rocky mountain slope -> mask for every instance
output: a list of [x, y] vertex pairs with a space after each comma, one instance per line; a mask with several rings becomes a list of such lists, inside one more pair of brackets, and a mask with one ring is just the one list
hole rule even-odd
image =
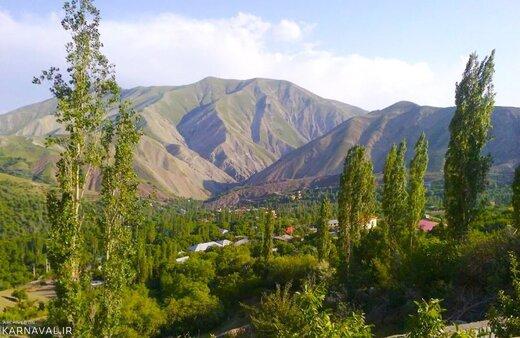
[[[408, 144], [408, 159], [413, 155], [413, 146], [422, 131], [426, 133], [429, 143], [429, 154], [430, 158], [429, 171], [434, 172], [442, 171], [444, 156], [449, 140], [449, 124], [455, 108], [440, 108], [424, 106], [420, 106], [410, 102], [399, 102], [384, 109], [360, 116], [355, 117], [342, 123], [328, 133], [285, 155], [269, 167], [254, 175], [247, 181], [247, 185], [258, 185], [286, 180], [335, 175], [341, 172], [344, 159], [349, 148], [356, 144], [361, 144], [367, 147], [373, 160], [375, 172], [381, 172], [384, 164], [385, 157], [392, 144], [397, 143], [406, 138]], [[492, 117], [493, 128], [491, 132], [492, 138], [486, 147], [485, 152], [489, 152], [493, 157], [494, 171], [511, 172], [520, 161], [520, 108], [504, 107], [496, 107]]]
[[[350, 117], [366, 113], [362, 109], [315, 95], [289, 82], [269, 79], [233, 80], [206, 78], [196, 83], [184, 86], [138, 87], [123, 91], [123, 97], [130, 101], [141, 116], [141, 125], [144, 135], [137, 149], [135, 166], [144, 183], [150, 187], [178, 196], [204, 199], [216, 192], [224, 185], [240, 182], [271, 164], [285, 154], [328, 132]], [[45, 136], [63, 132], [53, 115], [56, 105], [56, 101], [52, 99], [24, 107], [0, 116], [0, 134], [6, 143], [14, 136], [24, 137], [32, 144], [40, 144]]]

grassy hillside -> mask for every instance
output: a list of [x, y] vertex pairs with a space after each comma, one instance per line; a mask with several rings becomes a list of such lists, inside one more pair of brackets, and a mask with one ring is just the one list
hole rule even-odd
[[0, 264], [0, 289], [6, 288], [26, 282], [34, 278], [32, 273], [34, 268], [36, 272], [42, 272], [44, 268], [44, 261], [43, 250], [45, 238], [46, 221], [45, 214], [45, 195], [46, 185], [33, 182], [27, 179], [15, 177], [0, 173]]
[[[123, 99], [129, 101], [141, 117], [140, 126], [146, 139], [141, 142], [136, 157], [136, 165], [143, 180], [166, 194], [199, 199], [205, 199], [213, 195], [216, 187], [240, 181], [268, 166], [284, 154], [327, 132], [350, 117], [365, 113], [362, 109], [320, 97], [286, 81], [265, 79], [233, 80], [214, 78], [206, 78], [198, 82], [183, 86], [166, 86], [138, 87], [122, 91]], [[47, 135], [64, 133], [53, 114], [56, 107], [56, 100], [49, 100], [20, 108], [0, 116], [0, 135], [12, 137], [42, 138]], [[29, 178], [35, 176], [38, 180], [49, 181], [51, 167], [47, 166], [48, 155], [22, 141], [17, 149], [6, 149], [0, 164], [0, 171]], [[25, 156], [42, 158], [42, 163], [30, 159]]]
[[54, 175], [53, 162], [57, 156], [57, 151], [45, 147], [42, 139], [32, 139], [19, 136], [9, 136], [7, 137], [0, 137], [0, 173], [4, 173], [42, 182], [49, 183], [54, 182]]

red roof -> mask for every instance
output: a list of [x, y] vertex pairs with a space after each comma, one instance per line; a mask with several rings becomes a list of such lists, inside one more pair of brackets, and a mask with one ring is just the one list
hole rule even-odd
[[290, 226], [285, 229], [285, 233], [289, 235], [292, 235], [294, 231], [294, 227]]
[[418, 226], [422, 231], [427, 232], [431, 231], [434, 227], [438, 225], [438, 223], [427, 219], [421, 219], [418, 224]]

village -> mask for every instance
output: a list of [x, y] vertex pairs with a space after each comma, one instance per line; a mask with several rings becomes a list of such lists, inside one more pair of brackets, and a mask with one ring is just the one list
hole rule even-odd
[[[238, 246], [244, 245], [250, 243], [250, 239], [246, 236], [239, 235], [235, 236], [231, 234], [229, 229], [219, 228], [219, 232], [222, 238], [206, 242], [198, 243], [192, 245], [187, 248], [188, 253], [184, 251], [177, 252], [179, 257], [174, 260], [178, 263], [185, 263], [189, 258], [189, 253], [198, 253], [225, 247], [229, 245]], [[285, 227], [282, 234], [273, 234], [272, 239], [279, 242], [305, 241], [306, 234], [315, 234], [317, 230], [316, 226], [293, 225]], [[427, 213], [424, 218], [419, 221], [417, 226], [418, 230], [427, 233], [431, 231], [440, 224]], [[336, 219], [330, 219], [328, 222], [328, 229], [333, 239], [337, 240], [339, 231], [339, 221]], [[377, 227], [378, 221], [378, 217], [373, 215], [364, 226], [365, 231], [369, 231]], [[289, 195], [290, 200], [297, 200], [302, 198], [302, 192], [297, 190], [296, 194]], [[253, 210], [258, 210], [255, 208], [240, 208], [233, 211], [239, 213], [249, 212]], [[271, 212], [276, 218], [276, 211], [263, 208], [259, 208], [266, 213]], [[278, 250], [276, 246], [272, 248], [273, 253]], [[296, 234], [297, 230], [301, 230], [302, 235]], [[216, 212], [222, 212], [221, 208]]]

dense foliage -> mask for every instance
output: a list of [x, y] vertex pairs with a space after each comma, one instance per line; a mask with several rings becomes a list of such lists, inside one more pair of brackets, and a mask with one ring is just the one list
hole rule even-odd
[[456, 85], [456, 111], [450, 123], [450, 141], [448, 147], [444, 169], [445, 187], [445, 195], [444, 200], [447, 222], [452, 230], [453, 236], [460, 238], [464, 237], [469, 230], [470, 225], [478, 210], [481, 194], [485, 189], [487, 181], [487, 176], [492, 160], [490, 156], [481, 154], [482, 150], [489, 138], [488, 133], [491, 127], [491, 115], [494, 104], [494, 95], [492, 79], [494, 71], [494, 50], [489, 57], [485, 57], [483, 61], [479, 62], [476, 54], [471, 54], [467, 63], [461, 82]]
[[345, 160], [344, 168], [340, 180], [340, 190], [338, 200], [338, 217], [340, 232], [339, 232], [341, 267], [342, 272], [347, 275], [353, 247], [357, 246], [365, 229], [365, 226], [373, 215], [375, 210], [375, 178], [373, 172], [373, 166], [366, 153], [365, 147], [355, 146], [349, 150]]

